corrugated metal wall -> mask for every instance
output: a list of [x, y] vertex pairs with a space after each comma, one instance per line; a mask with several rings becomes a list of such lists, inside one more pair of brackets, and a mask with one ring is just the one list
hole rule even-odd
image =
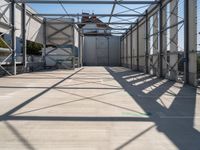
[[90, 66], [119, 66], [120, 64], [120, 37], [114, 36], [106, 36], [108, 37], [100, 36], [85, 36], [84, 39], [83, 59], [83, 65]]

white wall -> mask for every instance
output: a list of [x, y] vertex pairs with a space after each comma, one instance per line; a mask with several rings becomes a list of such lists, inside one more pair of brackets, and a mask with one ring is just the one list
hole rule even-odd
[[[26, 20], [27, 32], [26, 36], [27, 40], [34, 41], [40, 43], [44, 42], [43, 41], [42, 35], [43, 33], [42, 18], [38, 18], [31, 16], [31, 13], [37, 13], [29, 7], [27, 6]], [[15, 21], [16, 25], [16, 36], [19, 38], [21, 38], [21, 7], [20, 5], [16, 5]], [[8, 19], [8, 23], [10, 23], [10, 4], [5, 0], [1, 0], [0, 7], [0, 11], [3, 12], [5, 11], [4, 19], [5, 17], [7, 21]], [[1, 25], [0, 26], [0, 32], [6, 32], [9, 28], [5, 26]], [[2, 18], [1, 17], [0, 21], [6, 23], [6, 21]], [[9, 8], [6, 7], [9, 6]], [[2, 6], [4, 7], [1, 7]], [[8, 33], [9, 35], [9, 32]]]

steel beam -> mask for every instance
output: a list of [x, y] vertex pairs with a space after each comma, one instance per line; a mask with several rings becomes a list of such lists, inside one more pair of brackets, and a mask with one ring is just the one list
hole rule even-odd
[[24, 70], [26, 70], [27, 66], [27, 50], [26, 35], [26, 4], [22, 4], [21, 6], [22, 6], [21, 12], [21, 16], [22, 24], [21, 22], [22, 30], [21, 28], [22, 40], [22, 44], [23, 58], [23, 62]]
[[159, 77], [162, 77], [163, 75], [163, 34], [162, 30], [163, 30], [162, 28], [163, 24], [163, 20], [162, 5], [162, 0], [161, 0], [159, 8], [159, 33], [160, 31], [159, 38], [159, 57], [158, 55], [159, 59], [158, 65], [159, 67]]
[[185, 83], [188, 84], [189, 82], [189, 40], [190, 42], [189, 37], [189, 0], [184, 0], [184, 36], [185, 40], [184, 45], [184, 55], [186, 62], [185, 60], [184, 67]]
[[133, 26], [131, 24], [131, 28], [130, 33], [131, 31], [130, 36], [130, 51], [131, 57], [130, 55], [131, 59], [131, 71], [133, 68], [133, 45], [132, 41], [133, 37], [133, 30], [132, 32]]
[[145, 73], [149, 73], [148, 70], [149, 70], [148, 66], [149, 54], [149, 37], [148, 39], [149, 34], [148, 36], [149, 30], [149, 25], [148, 16], [148, 12], [146, 9], [145, 25], [146, 23], [145, 27], [146, 25], [146, 32], [145, 30], [146, 34], [145, 43], [146, 44], [145, 55]]
[[128, 58], [129, 60], [128, 56], [129, 58], [128, 53], [128, 33], [127, 31], [126, 40], [126, 67], [129, 67], [128, 62]]
[[137, 59], [136, 57], [137, 65], [137, 71], [139, 71], [139, 20], [137, 20]]
[[108, 29], [104, 29], [90, 28], [82, 28], [82, 30], [102, 30], [106, 31], [111, 30], [120, 30], [127, 31], [127, 28], [118, 28], [120, 29], [114, 28]]
[[9, 29], [13, 26], [11, 25], [0, 21], [0, 26], [2, 26], [8, 29]]
[[46, 67], [46, 47], [47, 43], [46, 32], [46, 27], [47, 25], [46, 20], [44, 17], [43, 24], [43, 55], [44, 67]]
[[[75, 17], [82, 17], [87, 15], [81, 14], [33, 14], [33, 16], [42, 16], [49, 17], [47, 16], [56, 17], [62, 17], [66, 16]], [[113, 17], [139, 17], [144, 16], [143, 14], [112, 14]], [[93, 17], [91, 16], [104, 17], [109, 17], [112, 15], [110, 14], [88, 14], [87, 16]]]
[[[145, 0], [147, 1], [142, 0], [140, 1], [141, 0], [135, 1], [115, 1], [107, 0], [109, 1], [94, 0], [88, 1], [90, 0], [73, 0], [75, 1], [71, 0], [62, 0], [61, 3], [64, 4], [127, 4], [125, 5], [130, 4], [156, 4], [159, 2], [157, 1], [149, 1]], [[56, 0], [15, 0], [16, 3], [30, 3], [45, 4], [60, 4], [60, 1]]]
[[84, 40], [82, 34], [82, 32], [80, 36], [81, 38], [81, 43], [80, 56], [80, 67], [84, 66], [83, 65], [83, 46]]
[[[159, 72], [158, 74], [159, 70], [158, 65], [158, 56], [159, 58], [158, 51], [159, 47], [157, 46], [159, 46], [158, 41], [159, 43], [158, 38], [158, 36], [160, 35], [156, 34], [156, 35], [152, 37], [153, 42], [151, 46], [152, 46], [153, 50], [153, 54], [150, 55], [154, 55], [152, 57], [151, 67], [153, 72], [153, 76], [154, 75], [158, 76]], [[156, 13], [152, 16], [153, 18], [153, 22], [152, 26], [153, 32], [154, 33], [158, 33], [159, 29], [158, 14]]]
[[120, 45], [119, 43], [120, 47], [120, 51], [119, 55], [120, 61], [120, 67], [122, 65], [121, 61], [122, 57], [121, 59], [122, 55], [121, 56], [122, 47], [122, 37], [120, 37]]
[[169, 44], [167, 39], [168, 37], [168, 33], [170, 33], [166, 30], [164, 30], [168, 27], [166, 26], [171, 26], [166, 23], [169, 18], [167, 16], [167, 7], [163, 7], [163, 25], [162, 30], [163, 28], [162, 32], [163, 36], [162, 42], [163, 40], [162, 44], [163, 42], [163, 77], [168, 77], [169, 73], [168, 66], [169, 68], [169, 62], [168, 58], [169, 56], [167, 51], [168, 51], [167, 47], [169, 47]]
[[81, 50], [80, 46], [80, 42], [81, 44], [80, 39], [80, 30], [76, 30], [78, 31], [78, 68], [80, 68], [80, 48]]
[[[177, 81], [179, 77], [178, 68], [179, 59], [178, 55], [177, 51], [178, 53], [178, 36], [180, 29], [181, 25], [180, 27], [177, 25], [170, 29], [170, 53], [175, 53], [173, 52], [177, 53], [173, 55], [170, 55], [169, 68], [170, 66], [169, 71], [170, 74], [169, 75], [170, 80], [175, 80]], [[172, 26], [178, 23], [178, 18], [179, 20], [178, 13], [178, 4], [179, 0], [173, 0], [170, 4], [170, 13], [174, 15], [171, 15], [170, 18], [170, 26]]]
[[126, 63], [125, 58], [125, 53], [126, 55], [125, 51], [126, 53], [125, 48], [125, 34], [123, 37], [123, 46], [122, 53], [123, 51], [122, 63], [125, 68], [125, 61]]
[[75, 33], [75, 25], [73, 25], [73, 35], [72, 33], [73, 39], [73, 45], [72, 52], [73, 58], [72, 59], [73, 69], [75, 69], [75, 35], [74, 37]]
[[60, 21], [62, 22], [48, 22], [51, 24], [60, 24], [58, 23], [63, 24], [64, 23], [75, 24], [79, 25], [92, 24], [105, 25], [105, 24], [110, 25], [108, 24], [113, 25], [128, 25], [137, 24], [134, 22], [113, 22], [109, 23], [107, 22], [103, 23], [105, 22], [99, 23], [89, 23], [75, 22], [66, 22]]
[[[110, 23], [113, 16], [116, 5], [116, 2], [115, 5], [114, 3], [111, 11], [111, 14], [110, 14], [108, 23]], [[116, 1], [118, 0], [114, 0]]]
[[122, 36], [121, 40], [122, 38], [122, 43], [121, 56], [121, 64], [123, 67], [125, 63], [124, 62], [124, 37]]
[[107, 37], [108, 43], [108, 53], [107, 51], [108, 57], [107, 55], [108, 61], [107, 59], [108, 64], [106, 65], [110, 66], [110, 40], [109, 39], [111, 38]]
[[16, 64], [16, 40], [15, 25], [15, 16], [16, 2], [15, 4], [14, 0], [11, 1], [10, 16], [10, 21], [12, 26], [11, 29], [11, 40], [12, 56], [13, 71], [13, 75], [16, 75], [17, 71]]
[[[123, 32], [111, 32], [110, 34], [120, 34], [121, 35], [125, 33]], [[98, 33], [88, 33], [84, 33], [84, 35], [98, 35], [96, 34]], [[107, 35], [105, 36], [109, 35], [109, 33], [104, 34], [106, 33], [99, 33], [98, 34], [102, 35]]]

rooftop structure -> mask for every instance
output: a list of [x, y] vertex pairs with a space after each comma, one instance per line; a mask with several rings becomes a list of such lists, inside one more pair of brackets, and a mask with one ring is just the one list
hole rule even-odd
[[72, 149], [135, 150], [167, 150], [197, 150], [200, 146], [200, 44], [200, 0], [0, 0], [0, 114], [0, 149], [27, 149], [33, 150], [42, 149]]

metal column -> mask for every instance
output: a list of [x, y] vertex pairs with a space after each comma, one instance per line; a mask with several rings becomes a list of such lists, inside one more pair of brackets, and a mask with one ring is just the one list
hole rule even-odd
[[122, 53], [121, 55], [122, 47], [122, 37], [120, 37], [120, 66], [122, 66], [122, 59], [121, 61], [122, 57]]
[[81, 34], [80, 36], [81, 33], [80, 32], [82, 31], [78, 30], [78, 48], [79, 46], [78, 55], [78, 69], [80, 66], [80, 52], [81, 48], [80, 43], [80, 38]]
[[128, 67], [128, 32], [126, 35], [126, 67]]
[[133, 44], [132, 43], [133, 33], [132, 28], [133, 30], [133, 26], [131, 24], [131, 28], [130, 39], [130, 46], [131, 60], [131, 71], [133, 68]]
[[[169, 74], [170, 72], [169, 77], [170, 80], [174, 80], [177, 81], [178, 79], [179, 74], [178, 69], [178, 62], [179, 58], [178, 53], [178, 34], [180, 29], [179, 28], [178, 25], [175, 26], [174, 27], [170, 29], [170, 58], [169, 65], [170, 63]], [[173, 0], [170, 4], [170, 12], [172, 15], [170, 17], [170, 26], [172, 26], [178, 23], [178, 6], [179, 8], [178, 4], [179, 0]], [[174, 67], [171, 67], [172, 66]]]
[[108, 41], [108, 66], [110, 66], [110, 47], [109, 38], [110, 40], [109, 36], [107, 37]]
[[16, 64], [16, 40], [15, 25], [15, 14], [16, 4], [14, 0], [11, 0], [10, 16], [10, 21], [12, 26], [11, 29], [11, 40], [12, 56], [13, 71], [13, 75], [16, 75], [17, 71]]
[[27, 50], [26, 35], [26, 4], [22, 4], [22, 11], [21, 9], [22, 13], [21, 15], [22, 27], [21, 31], [22, 37], [22, 44], [23, 58], [23, 66], [25, 71], [27, 67]]
[[189, 0], [184, 0], [184, 39], [185, 37], [184, 46], [184, 52], [185, 62], [184, 67], [185, 83], [188, 84], [189, 82], [189, 41], [190, 43], [189, 34]]
[[73, 53], [72, 60], [72, 66], [73, 64], [72, 68], [75, 69], [75, 25], [73, 25], [73, 35], [72, 33], [73, 39], [73, 45], [72, 52], [73, 50], [72, 55]]
[[123, 36], [122, 41], [122, 55], [123, 53], [122, 60], [122, 65], [124, 68], [125, 64], [125, 43], [124, 45], [125, 36]]
[[139, 71], [139, 21], [137, 19], [137, 30], [136, 28], [137, 32], [137, 71]]
[[146, 44], [145, 57], [145, 73], [148, 73], [148, 69], [149, 71], [148, 66], [149, 52], [148, 54], [149, 50], [149, 40], [148, 35], [149, 37], [148, 32], [149, 34], [148, 29], [149, 31], [148, 27], [149, 23], [148, 25], [148, 11], [146, 11], [146, 21], [145, 19], [146, 26], [146, 36], [145, 40]]
[[82, 33], [80, 32], [81, 43], [80, 56], [80, 67], [84, 66], [83, 65], [83, 41], [84, 43]]
[[163, 33], [162, 28], [163, 24], [163, 20], [162, 5], [162, 0], [160, 1], [160, 5], [159, 8], [160, 6], [159, 11], [159, 34], [160, 32], [159, 37], [159, 64], [158, 62], [159, 70], [159, 77], [162, 77], [163, 75]]
[[71, 68], [75, 69], [75, 63], [76, 59], [75, 52], [76, 48], [75, 50], [75, 25], [71, 26], [73, 27], [73, 34], [72, 32], [73, 40], [73, 45], [72, 52], [73, 50], [72, 55], [73, 53], [72, 59], [73, 67]]
[[46, 18], [44, 18], [43, 21], [43, 55], [44, 67], [46, 67], [46, 41], [47, 43], [46, 36]]
[[121, 62], [120, 66], [123, 66], [123, 54], [124, 56], [123, 51], [123, 36], [121, 36], [121, 47], [120, 60], [121, 60], [120, 64]]

